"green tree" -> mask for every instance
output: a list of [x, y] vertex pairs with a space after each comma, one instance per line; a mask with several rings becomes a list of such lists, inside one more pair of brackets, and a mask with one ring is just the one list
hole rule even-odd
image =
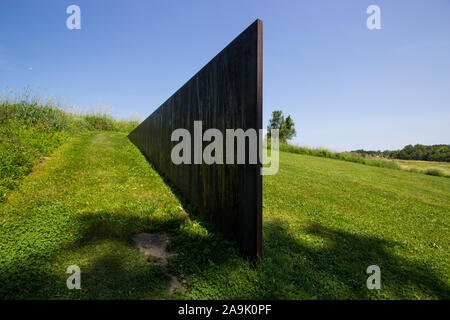
[[279, 129], [279, 139], [282, 143], [293, 138], [296, 134], [295, 125], [290, 115], [285, 118], [281, 110], [277, 110], [272, 112], [272, 117], [269, 121], [268, 130], [268, 138], [272, 137], [271, 136], [271, 129]]

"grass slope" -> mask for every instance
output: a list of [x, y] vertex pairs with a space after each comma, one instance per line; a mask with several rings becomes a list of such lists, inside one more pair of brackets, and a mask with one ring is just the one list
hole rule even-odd
[[6, 101], [0, 101], [0, 201], [4, 201], [9, 191], [15, 188], [21, 179], [30, 172], [34, 166], [67, 140], [69, 136], [85, 131], [95, 130], [129, 132], [136, 126], [138, 122], [128, 121], [118, 121], [105, 114], [74, 114], [66, 112], [50, 104], [42, 105], [32, 101], [11, 103]]
[[404, 160], [370, 157], [364, 157], [356, 153], [342, 152], [343, 153], [334, 152], [321, 148], [317, 149], [297, 146], [280, 142], [279, 149], [281, 151], [305, 155], [315, 156], [346, 161], [373, 166], [385, 168], [406, 170], [407, 171], [423, 173], [429, 175], [445, 177], [450, 177], [450, 164], [445, 162], [425, 161]]
[[[264, 236], [266, 257], [274, 257], [276, 267], [272, 271], [275, 279], [281, 279], [284, 284], [291, 282], [291, 297], [297, 297], [299, 291], [322, 298], [365, 298], [369, 297], [384, 298], [449, 298], [449, 228], [450, 186], [449, 179], [384, 168], [380, 168], [316, 157], [282, 153], [278, 175], [264, 178]], [[365, 288], [366, 268], [373, 264], [381, 267], [382, 290], [370, 292]]]
[[[293, 153], [314, 156], [347, 161], [362, 164], [379, 167], [394, 169], [402, 169], [396, 162], [390, 161], [386, 159], [370, 158], [366, 158], [355, 154], [334, 152], [326, 149], [320, 148], [317, 149], [298, 146], [293, 145], [284, 143], [280, 143], [279, 148], [280, 151]], [[270, 143], [269, 146], [270, 149]]]
[[[450, 180], [443, 178], [328, 159], [281, 152], [280, 170], [277, 175], [264, 177], [264, 261], [258, 269], [240, 258], [235, 249], [208, 225], [187, 212], [191, 209], [180, 200], [123, 133], [89, 132], [75, 137], [58, 149], [45, 163], [41, 163], [0, 206], [0, 298], [48, 298], [52, 299], [117, 298], [272, 299], [407, 298], [450, 299], [449, 278], [449, 236]], [[171, 295], [168, 290], [170, 279], [161, 267], [138, 252], [130, 239], [135, 233], [161, 230], [168, 232], [172, 239], [168, 248], [178, 254], [169, 260], [169, 270], [181, 280], [187, 280], [188, 289], [185, 294], [178, 292]], [[374, 263], [381, 267], [382, 291], [371, 291], [366, 288], [366, 267]], [[67, 290], [65, 269], [74, 263], [81, 268], [81, 290]]]

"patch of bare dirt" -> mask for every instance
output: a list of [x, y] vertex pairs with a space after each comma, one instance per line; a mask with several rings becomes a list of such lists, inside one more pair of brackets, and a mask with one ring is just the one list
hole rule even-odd
[[169, 240], [168, 235], [164, 232], [160, 232], [156, 233], [141, 233], [133, 237], [133, 239], [138, 247], [139, 251], [156, 259], [156, 263], [162, 267], [169, 275], [171, 279], [170, 290], [172, 292], [176, 290], [183, 292], [186, 290], [186, 286], [180, 282], [177, 278], [169, 273], [167, 269], [168, 258], [174, 254], [166, 251], [166, 247]]

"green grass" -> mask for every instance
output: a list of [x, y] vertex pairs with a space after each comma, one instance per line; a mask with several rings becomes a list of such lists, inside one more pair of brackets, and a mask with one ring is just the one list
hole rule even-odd
[[23, 102], [11, 103], [4, 101], [0, 101], [0, 202], [4, 201], [9, 191], [15, 188], [23, 177], [29, 173], [33, 167], [69, 138], [69, 136], [85, 131], [99, 130], [129, 132], [136, 126], [138, 122], [128, 121], [118, 121], [105, 114], [93, 114], [79, 115], [66, 112], [50, 104], [42, 105], [32, 102]]
[[398, 169], [435, 176], [446, 177], [450, 177], [450, 164], [445, 162], [423, 161], [389, 159], [385, 158], [365, 157], [352, 153], [342, 152], [344, 153], [333, 152], [327, 149], [302, 147], [283, 143], [280, 143], [279, 148], [280, 151], [327, 158], [340, 160], [378, 167], [394, 169]]
[[[92, 131], [73, 136], [24, 179], [18, 188], [10, 193], [6, 202], [0, 204], [0, 298], [89, 299], [115, 298], [276, 299], [449, 299], [449, 229], [450, 179], [331, 159], [281, 152], [279, 173], [274, 176], [264, 176], [264, 256], [262, 265], [256, 268], [238, 255], [236, 249], [209, 225], [196, 218], [188, 204], [184, 203], [122, 133]], [[181, 280], [187, 280], [187, 292], [168, 293], [170, 278], [163, 269], [138, 251], [130, 238], [138, 232], [167, 231], [171, 238], [168, 249], [177, 254], [169, 259], [169, 271]], [[382, 291], [366, 289], [366, 268], [373, 263], [381, 267]], [[65, 269], [74, 263], [81, 268], [81, 290], [67, 290]]]
[[[384, 159], [369, 158], [365, 158], [360, 156], [348, 153], [340, 153], [321, 148], [310, 148], [291, 145], [290, 144], [280, 143], [279, 150], [281, 151], [299, 154], [315, 156], [346, 161], [368, 165], [373, 166], [394, 169], [401, 169], [401, 167], [395, 162]], [[270, 143], [269, 146], [270, 149]]]
[[[446, 179], [402, 171], [379, 168], [322, 158], [282, 153], [279, 174], [265, 179], [264, 191], [266, 255], [278, 256], [280, 265], [292, 265], [295, 269], [283, 268], [277, 273], [283, 279], [303, 277], [302, 286], [309, 287], [310, 292], [316, 291], [318, 297], [327, 298], [404, 298], [416, 299], [449, 297], [449, 249], [448, 244], [449, 232], [450, 182]], [[364, 272], [369, 264], [379, 265], [382, 273], [382, 290], [369, 292], [362, 284], [366, 278]], [[284, 250], [284, 254], [277, 253]]]
[[402, 169], [415, 172], [420, 172], [431, 175], [440, 176], [450, 177], [450, 163], [448, 162], [425, 161], [411, 160], [394, 160]]

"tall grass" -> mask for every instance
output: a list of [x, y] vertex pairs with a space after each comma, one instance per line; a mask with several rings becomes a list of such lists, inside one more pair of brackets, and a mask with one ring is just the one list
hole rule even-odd
[[423, 172], [428, 175], [444, 177], [450, 177], [447, 175], [441, 170], [433, 168], [432, 168], [424, 170], [426, 171]]
[[63, 110], [51, 102], [41, 103], [39, 99], [30, 99], [28, 95], [15, 100], [9, 99], [0, 100], [0, 201], [4, 200], [9, 190], [14, 189], [20, 180], [32, 170], [33, 166], [67, 140], [71, 136], [84, 132], [97, 130], [129, 133], [134, 128], [138, 125], [138, 121], [117, 120], [105, 113], [94, 113], [88, 114], [74, 113]]

